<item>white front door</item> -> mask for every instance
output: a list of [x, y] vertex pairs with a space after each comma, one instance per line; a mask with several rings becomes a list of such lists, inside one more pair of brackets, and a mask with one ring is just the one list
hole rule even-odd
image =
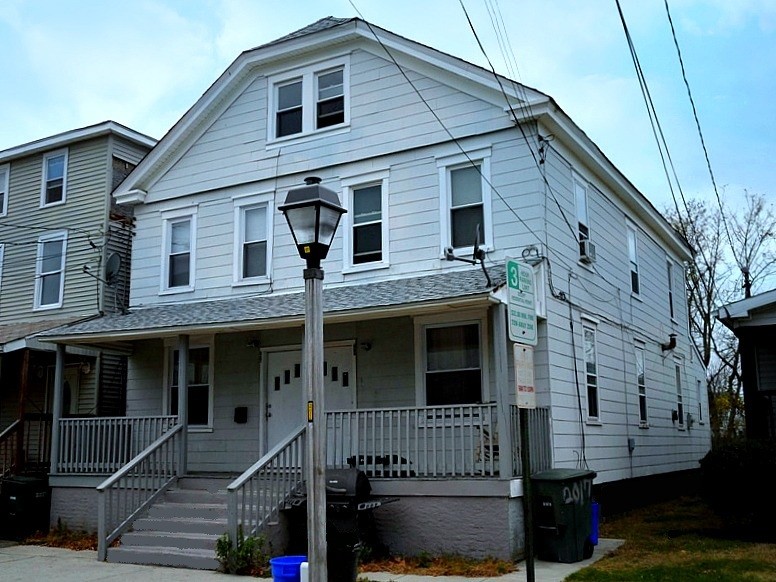
[[[267, 395], [267, 451], [285, 437], [295, 428], [303, 423], [306, 417], [306, 404], [302, 380], [302, 359], [300, 350], [267, 352], [267, 375], [266, 379]], [[356, 407], [356, 384], [355, 379], [353, 345], [325, 347], [324, 356], [324, 394], [326, 410], [348, 410]]]

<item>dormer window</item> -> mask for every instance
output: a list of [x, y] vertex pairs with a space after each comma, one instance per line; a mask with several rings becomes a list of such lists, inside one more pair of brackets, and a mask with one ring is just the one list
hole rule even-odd
[[277, 75], [270, 79], [270, 98], [269, 141], [308, 135], [324, 129], [339, 127], [349, 123], [349, 64], [347, 60], [341, 59]]

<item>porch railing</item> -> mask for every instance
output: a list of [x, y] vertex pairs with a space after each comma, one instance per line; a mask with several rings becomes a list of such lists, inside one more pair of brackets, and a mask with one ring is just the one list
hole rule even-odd
[[[527, 410], [529, 428], [530, 465], [532, 474], [550, 468], [552, 463], [552, 452], [549, 415], [549, 408], [537, 408]], [[516, 477], [522, 476], [522, 454], [523, 448], [520, 443], [520, 421], [519, 408], [514, 405], [510, 405], [510, 425], [512, 433], [511, 439], [514, 444], [513, 449], [513, 470]]]
[[50, 455], [52, 415], [44, 413], [26, 413], [23, 420], [17, 419], [0, 434], [0, 478], [14, 472], [26, 470], [48, 472]]
[[470, 477], [490, 477], [499, 475], [499, 448], [496, 404], [469, 405], [333, 411], [327, 413], [327, 465], [332, 466], [357, 466], [371, 477], [422, 477], [427, 478]]
[[272, 449], [227, 487], [228, 515], [228, 531], [234, 545], [240, 526], [245, 535], [254, 535], [264, 524], [279, 520], [280, 511], [291, 494], [300, 489], [304, 480], [304, 455], [306, 439], [306, 424], [301, 426]]
[[111, 474], [117, 471], [176, 424], [177, 416], [149, 416], [147, 417], [116, 417], [68, 418], [59, 420], [60, 438], [56, 464], [51, 473], [66, 474]]
[[136, 517], [156, 500], [177, 478], [176, 468], [183, 425], [177, 424], [153, 442], [118, 471], [97, 487], [98, 501], [98, 559], [103, 562], [107, 556], [107, 550], [111, 543], [128, 528]]

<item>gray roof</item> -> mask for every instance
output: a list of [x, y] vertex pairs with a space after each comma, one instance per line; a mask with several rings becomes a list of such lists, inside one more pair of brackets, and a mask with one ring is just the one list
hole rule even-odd
[[[304, 291], [286, 294], [256, 295], [245, 297], [135, 308], [126, 314], [113, 314], [52, 329], [40, 334], [41, 339], [73, 339], [99, 336], [106, 341], [112, 335], [161, 334], [183, 328], [193, 331], [199, 328], [230, 327], [246, 327], [284, 318], [299, 318], [304, 316]], [[461, 300], [487, 296], [493, 288], [488, 288], [485, 277], [480, 268], [473, 266], [469, 269], [422, 276], [354, 285], [325, 288], [323, 292], [323, 308], [326, 315], [384, 308], [420, 306], [430, 303]], [[496, 287], [504, 281], [504, 266], [489, 267], [489, 273]]]
[[300, 29], [256, 48], [260, 48], [311, 34], [347, 23], [358, 19], [355, 18], [337, 18], [330, 16], [319, 19], [318, 21], [317, 21]]

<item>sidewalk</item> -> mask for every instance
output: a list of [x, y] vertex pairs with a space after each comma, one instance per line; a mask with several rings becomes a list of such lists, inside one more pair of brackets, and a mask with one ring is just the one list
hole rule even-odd
[[[21, 581], [78, 582], [105, 581], [118, 582], [136, 582], [152, 580], [162, 580], [172, 582], [232, 581], [242, 579], [216, 572], [151, 566], [97, 562], [95, 551], [76, 551], [40, 546], [15, 545], [0, 541], [0, 579], [4, 582]], [[537, 582], [561, 582], [566, 576], [596, 561], [619, 546], [623, 541], [601, 539], [592, 558], [573, 564], [562, 564], [537, 561], [535, 569]], [[375, 582], [518, 582], [527, 580], [522, 562], [519, 571], [499, 577], [486, 578], [439, 577], [377, 573], [364, 573], [359, 576]]]

